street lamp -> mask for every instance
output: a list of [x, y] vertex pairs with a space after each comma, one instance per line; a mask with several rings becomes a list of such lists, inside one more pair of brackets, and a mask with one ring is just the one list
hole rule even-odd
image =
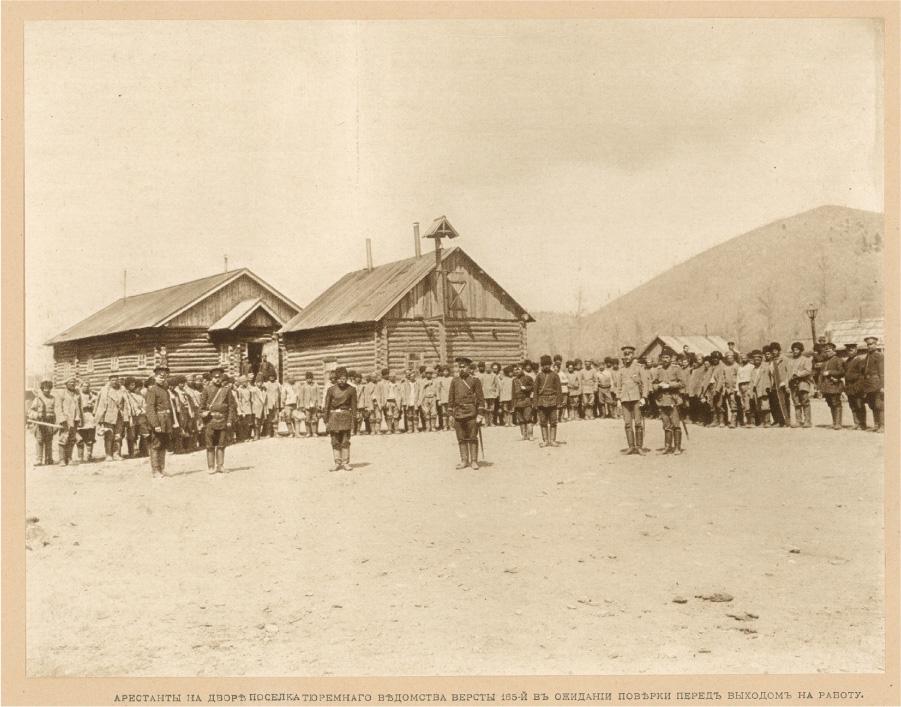
[[816, 334], [815, 320], [818, 312], [816, 306], [811, 303], [807, 305], [806, 314], [810, 320], [812, 342], [812, 346], [815, 347], [817, 339]]

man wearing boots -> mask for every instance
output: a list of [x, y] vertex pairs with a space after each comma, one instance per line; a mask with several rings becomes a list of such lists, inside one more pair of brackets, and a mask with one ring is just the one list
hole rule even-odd
[[884, 361], [882, 353], [878, 349], [878, 338], [873, 336], [867, 336], [864, 340], [867, 347], [863, 367], [861, 382], [861, 390], [867, 405], [872, 411], [874, 422], [874, 432], [884, 432]]
[[621, 406], [628, 447], [624, 452], [630, 455], [644, 455], [643, 441], [644, 435], [644, 425], [640, 407], [646, 403], [645, 392], [643, 388], [645, 377], [642, 368], [633, 360], [635, 347], [630, 345], [621, 347], [622, 355], [622, 363], [614, 377], [614, 386], [616, 395]]
[[679, 407], [681, 403], [681, 391], [686, 387], [686, 377], [683, 369], [679, 366], [672, 366], [672, 350], [664, 349], [660, 355], [660, 364], [655, 370], [653, 382], [653, 388], [664, 431], [665, 443], [663, 454], [674, 454], [678, 455], [682, 453], [681, 442], [682, 432], [679, 411]]
[[76, 443], [78, 459], [79, 463], [93, 461], [92, 452], [95, 441], [95, 424], [94, 412], [97, 396], [93, 393], [89, 382], [84, 382], [80, 394], [80, 402], [83, 417], [77, 432]]
[[58, 436], [59, 466], [67, 466], [72, 460], [72, 452], [75, 442], [76, 431], [80, 425], [82, 418], [79, 395], [76, 389], [77, 383], [73, 376], [66, 383], [65, 388], [56, 399], [55, 414], [56, 421], [60, 428]]
[[237, 413], [235, 399], [229, 386], [223, 384], [222, 380], [223, 372], [221, 368], [216, 367], [210, 371], [211, 381], [205, 388], [201, 400], [201, 416], [205, 421], [204, 437], [208, 469], [208, 474], [223, 473], [225, 450]]
[[166, 451], [169, 445], [169, 439], [174, 429], [174, 412], [168, 389], [168, 378], [169, 370], [168, 366], [159, 365], [154, 368], [154, 375], [153, 384], [149, 387], [145, 396], [145, 413], [147, 417], [147, 422], [151, 429], [149, 451], [150, 462], [153, 479], [161, 479], [165, 477], [165, 459]]
[[813, 375], [812, 358], [803, 355], [804, 347], [803, 343], [795, 340], [790, 347], [791, 355], [786, 361], [786, 366], [789, 378], [789, 390], [795, 411], [796, 426], [808, 428], [812, 426], [810, 418], [810, 397]]
[[106, 461], [121, 459], [120, 448], [126, 421], [127, 392], [122, 388], [118, 374], [111, 374], [107, 385], [103, 386], [99, 393], [95, 409], [95, 414], [97, 429], [103, 438]]
[[541, 447], [555, 447], [559, 446], [556, 441], [557, 427], [557, 408], [562, 392], [561, 383], [558, 374], [551, 369], [552, 360], [549, 355], [542, 355], [540, 359], [541, 369], [536, 376], [535, 385], [535, 403], [538, 409], [538, 415], [542, 438]]
[[426, 430], [430, 432], [435, 430], [437, 415], [437, 387], [431, 369], [426, 369], [424, 373], [424, 377], [420, 379], [419, 394], [417, 406], [420, 411], [425, 423]]
[[844, 362], [845, 366], [844, 385], [854, 423], [853, 430], [867, 430], [867, 419], [865, 397], [862, 392], [862, 379], [866, 356], [866, 351], [858, 348], [857, 343], [850, 343], [845, 345], [847, 354]]
[[327, 390], [323, 408], [328, 432], [330, 436], [335, 465], [330, 471], [351, 470], [350, 461], [350, 445], [351, 431], [357, 410], [357, 389], [348, 383], [348, 374], [346, 368], [340, 366], [334, 370], [335, 378], [335, 383]]
[[40, 383], [40, 388], [32, 403], [28, 413], [28, 419], [35, 422], [44, 422], [40, 425], [33, 425], [36, 444], [36, 459], [35, 466], [48, 465], [53, 464], [53, 455], [52, 448], [54, 432], [56, 400], [52, 394], [53, 383], [47, 379]]
[[461, 461], [456, 468], [461, 469], [467, 468], [478, 469], [478, 430], [486, 410], [481, 383], [471, 372], [471, 359], [460, 357], [455, 360], [458, 367], [457, 375], [452, 379], [448, 397], [448, 406], [454, 421]]
[[827, 342], [822, 346], [820, 366], [819, 388], [829, 406], [832, 418], [832, 430], [842, 430], [842, 402], [841, 398], [842, 388], [842, 379], [844, 375], [844, 364], [841, 358], [836, 355], [835, 344]]

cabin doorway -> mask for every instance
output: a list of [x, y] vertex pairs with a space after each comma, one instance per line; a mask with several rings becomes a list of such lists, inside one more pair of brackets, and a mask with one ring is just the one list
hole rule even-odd
[[249, 342], [247, 344], [247, 358], [251, 365], [252, 373], [254, 377], [257, 375], [260, 366], [263, 350], [263, 343]]

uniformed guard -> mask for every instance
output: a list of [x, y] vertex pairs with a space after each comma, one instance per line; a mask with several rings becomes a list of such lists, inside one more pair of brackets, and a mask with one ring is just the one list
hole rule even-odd
[[210, 370], [211, 381], [204, 389], [201, 399], [201, 417], [205, 421], [204, 436], [208, 469], [208, 474], [223, 473], [225, 451], [231, 431], [237, 418], [237, 407], [230, 386], [223, 384], [223, 368], [216, 367]]
[[681, 403], [681, 391], [686, 387], [686, 377], [681, 367], [672, 365], [673, 350], [665, 349], [660, 353], [660, 365], [655, 369], [652, 384], [657, 406], [663, 426], [665, 442], [663, 454], [682, 454], [679, 407]]
[[614, 385], [617, 397], [621, 407], [628, 447], [624, 452], [630, 455], [644, 455], [643, 443], [644, 439], [644, 424], [640, 409], [646, 402], [645, 396], [646, 392], [643, 388], [645, 375], [641, 367], [634, 360], [635, 347], [630, 345], [621, 346], [622, 356], [622, 364], [614, 377]]
[[819, 388], [829, 406], [832, 418], [832, 430], [842, 430], [842, 404], [841, 395], [843, 387], [842, 380], [844, 376], [844, 364], [841, 358], [837, 356], [835, 344], [831, 342], [823, 343], [820, 365]]
[[867, 430], [867, 419], [865, 397], [862, 392], [862, 380], [866, 354], [865, 350], [860, 350], [856, 343], [847, 343], [846, 347], [845, 370], [845, 389], [854, 422], [853, 430]]
[[170, 435], [173, 431], [174, 412], [168, 390], [168, 380], [169, 366], [159, 365], [154, 368], [154, 375], [153, 384], [149, 387], [145, 396], [145, 412], [151, 431], [149, 450], [152, 478], [161, 479], [165, 477], [165, 457]]
[[557, 427], [557, 407], [562, 391], [561, 383], [558, 374], [551, 369], [552, 360], [549, 355], [542, 355], [540, 359], [541, 369], [536, 376], [534, 388], [535, 403], [537, 408], [542, 438], [541, 447], [555, 447], [559, 446], [556, 441]]
[[874, 420], [874, 432], [884, 432], [884, 361], [882, 353], [878, 349], [878, 338], [874, 336], [868, 336], [864, 338], [867, 348], [863, 368], [863, 373], [861, 381], [861, 390], [864, 396], [866, 403], [872, 411]]
[[448, 398], [448, 405], [454, 420], [461, 461], [456, 468], [461, 469], [467, 468], [478, 469], [478, 434], [486, 409], [481, 383], [476, 376], [472, 375], [470, 358], [458, 357], [455, 361], [458, 367], [457, 374], [451, 381]]
[[330, 436], [335, 465], [329, 471], [351, 470], [350, 459], [350, 443], [351, 431], [357, 408], [357, 389], [348, 384], [348, 376], [346, 368], [339, 367], [335, 369], [335, 383], [327, 390], [324, 405], [324, 415], [328, 432]]

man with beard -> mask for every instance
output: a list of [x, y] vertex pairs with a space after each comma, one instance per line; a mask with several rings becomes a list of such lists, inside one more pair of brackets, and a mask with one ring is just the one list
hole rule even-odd
[[95, 409], [95, 415], [97, 430], [103, 438], [106, 461], [121, 459], [120, 451], [121, 443], [125, 429], [127, 405], [127, 392], [122, 388], [117, 374], [111, 374], [107, 385], [103, 386], [99, 393]]
[[452, 380], [449, 392], [449, 408], [453, 417], [460, 454], [461, 462], [457, 465], [457, 469], [471, 468], [478, 470], [478, 436], [479, 428], [486, 410], [481, 383], [477, 377], [472, 375], [470, 358], [460, 357], [455, 360], [458, 367], [458, 374]]
[[201, 400], [201, 416], [205, 421], [204, 438], [208, 469], [209, 474], [222, 473], [224, 464], [225, 448], [236, 418], [236, 406], [234, 397], [229, 386], [222, 384], [223, 370], [217, 366], [210, 371], [211, 382], [205, 387]]

